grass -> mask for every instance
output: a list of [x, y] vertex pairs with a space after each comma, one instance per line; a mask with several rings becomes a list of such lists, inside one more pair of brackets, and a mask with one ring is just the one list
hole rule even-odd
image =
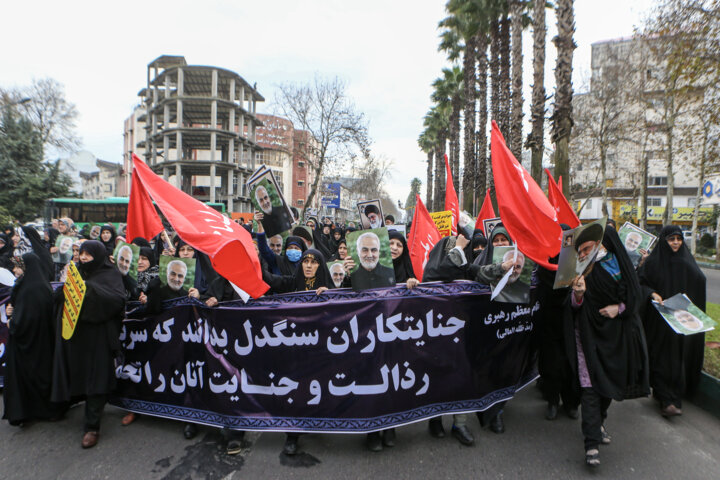
[[[706, 347], [705, 350], [704, 365], [703, 369], [708, 373], [719, 379], [720, 377], [720, 348], [711, 349]], [[716, 342], [720, 342], [720, 304], [710, 303], [708, 302], [706, 306], [706, 312], [717, 324], [715, 330], [706, 333], [706, 342], [712, 341]]]

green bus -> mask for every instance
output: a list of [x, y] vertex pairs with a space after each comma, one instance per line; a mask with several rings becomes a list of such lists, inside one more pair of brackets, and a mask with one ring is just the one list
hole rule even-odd
[[[45, 223], [49, 226], [53, 218], [69, 217], [74, 221], [79, 231], [87, 224], [98, 224], [111, 223], [116, 226], [127, 221], [128, 203], [129, 197], [111, 197], [106, 199], [96, 200], [77, 198], [55, 198], [47, 200], [45, 212]], [[225, 204], [205, 202], [207, 205], [222, 213], [226, 211]]]

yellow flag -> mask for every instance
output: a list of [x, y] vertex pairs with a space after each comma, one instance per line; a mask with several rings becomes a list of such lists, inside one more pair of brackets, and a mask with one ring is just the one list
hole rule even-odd
[[66, 281], [63, 288], [65, 298], [62, 316], [62, 337], [66, 340], [70, 339], [74, 332], [80, 312], [86, 291], [86, 285], [74, 263], [70, 262], [68, 265]]

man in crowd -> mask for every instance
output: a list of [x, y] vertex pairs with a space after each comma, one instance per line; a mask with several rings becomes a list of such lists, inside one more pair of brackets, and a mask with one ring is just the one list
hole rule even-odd
[[271, 237], [269, 237], [267, 242], [270, 248], [275, 254], [280, 255], [282, 254], [283, 240], [282, 235], [278, 234]]
[[395, 220], [393, 215], [387, 215], [385, 218], [385, 224], [386, 226], [393, 225], [395, 224]]

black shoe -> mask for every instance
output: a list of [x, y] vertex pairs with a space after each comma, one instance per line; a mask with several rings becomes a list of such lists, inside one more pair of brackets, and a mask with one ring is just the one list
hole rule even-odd
[[502, 417], [502, 412], [500, 412], [491, 419], [489, 428], [493, 432], [497, 434], [505, 433], [504, 423]]
[[567, 416], [572, 419], [578, 419], [579, 417], [579, 413], [577, 408], [569, 407], [564, 406], [564, 409]]
[[547, 409], [545, 414], [545, 418], [548, 420], [554, 420], [557, 418], [558, 410], [557, 405], [552, 404], [548, 404]]
[[382, 439], [380, 433], [381, 432], [373, 432], [368, 434], [367, 433], [366, 444], [367, 448], [372, 452], [378, 452], [382, 451], [383, 447]]
[[187, 423], [184, 428], [183, 434], [185, 438], [189, 440], [194, 438], [197, 434], [197, 427], [196, 425], [191, 423]]
[[597, 448], [595, 448], [586, 450], [585, 459], [586, 464], [590, 467], [597, 467], [600, 465], [599, 452]]
[[430, 419], [428, 424], [429, 432], [433, 437], [438, 438], [445, 438], [445, 432], [442, 423], [441, 417], [436, 417], [431, 419]]
[[283, 450], [284, 454], [291, 456], [296, 454], [298, 450], [298, 436], [295, 434], [287, 434], [286, 439]]
[[396, 433], [394, 428], [389, 429], [385, 430], [382, 433], [382, 442], [384, 446], [389, 447], [394, 447], [395, 445]]
[[242, 445], [245, 433], [244, 431], [238, 431], [223, 427], [221, 430], [221, 434], [226, 442], [226, 453], [229, 455], [236, 455], [242, 451]]
[[601, 444], [605, 445], [609, 445], [611, 442], [611, 437], [604, 426], [605, 425], [601, 425]]
[[454, 437], [462, 444], [466, 446], [472, 446], [474, 443], [474, 438], [470, 430], [465, 425], [461, 426], [457, 426], [453, 425], [452, 430], [451, 430]]

